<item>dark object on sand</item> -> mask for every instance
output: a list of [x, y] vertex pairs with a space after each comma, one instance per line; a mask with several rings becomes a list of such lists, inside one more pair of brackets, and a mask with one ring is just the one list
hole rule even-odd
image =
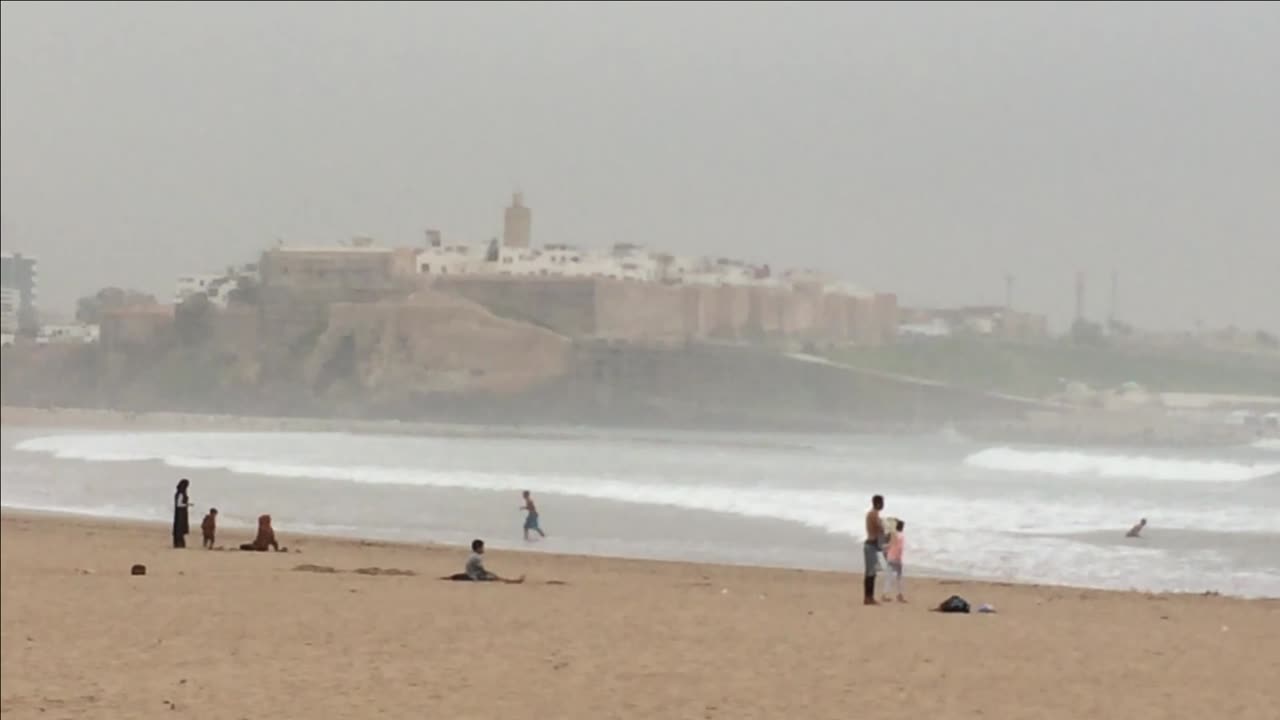
[[131, 575], [136, 576], [142, 576], [146, 575], [147, 570], [145, 565], [139, 564], [134, 564], [131, 568]]
[[412, 576], [416, 575], [415, 571], [392, 568], [371, 567], [357, 568], [353, 572], [357, 574], [376, 576]]
[[953, 595], [938, 605], [937, 611], [944, 613], [961, 613], [968, 614], [971, 610], [968, 602], [959, 596]]
[[466, 573], [457, 573], [452, 575], [441, 577], [440, 579], [445, 581], [466, 582], [496, 582], [506, 584], [523, 584], [525, 579], [524, 576], [514, 579], [499, 578], [495, 576], [477, 579]]

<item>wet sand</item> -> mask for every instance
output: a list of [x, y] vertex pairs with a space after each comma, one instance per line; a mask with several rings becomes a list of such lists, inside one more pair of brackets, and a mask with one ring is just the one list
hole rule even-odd
[[[637, 561], [494, 551], [488, 561], [491, 571], [529, 576], [525, 585], [449, 583], [435, 579], [460, 570], [467, 554], [461, 549], [282, 536], [297, 554], [169, 549], [168, 527], [5, 512], [0, 523], [2, 633], [0, 637], [0, 706], [5, 718], [174, 718], [355, 718], [388, 717], [499, 718], [987, 718], [1280, 717], [1280, 602], [923, 580], [910, 584], [911, 605], [860, 606], [860, 577], [843, 574]], [[998, 607], [996, 615], [941, 615], [925, 609], [953, 592]], [[219, 543], [230, 547], [249, 538], [228, 531]], [[148, 565], [146, 577], [129, 576], [133, 563]]]

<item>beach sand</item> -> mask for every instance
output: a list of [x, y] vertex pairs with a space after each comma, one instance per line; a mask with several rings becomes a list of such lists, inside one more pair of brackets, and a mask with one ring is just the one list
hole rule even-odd
[[[1025, 719], [1230, 717], [1236, 720], [1280, 718], [1280, 602], [921, 580], [910, 584], [912, 605], [860, 606], [860, 577], [842, 574], [636, 561], [493, 551], [488, 561], [491, 571], [529, 576], [525, 585], [449, 583], [435, 578], [461, 570], [467, 554], [462, 549], [281, 536], [296, 554], [168, 549], [168, 527], [5, 512], [0, 522], [2, 635], [0, 641], [0, 708], [5, 718], [408, 718], [1014, 718]], [[998, 615], [942, 615], [926, 609], [952, 593], [998, 606]], [[357, 574], [358, 567], [413, 571], [416, 575]], [[249, 536], [227, 531], [219, 543], [230, 547]], [[149, 567], [144, 578], [129, 575], [134, 562]], [[305, 564], [339, 571], [299, 570]]]

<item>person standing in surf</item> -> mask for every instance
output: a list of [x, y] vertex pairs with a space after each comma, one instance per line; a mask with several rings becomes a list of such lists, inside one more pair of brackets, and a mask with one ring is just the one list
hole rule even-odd
[[866, 514], [866, 538], [863, 549], [865, 569], [864, 574], [864, 605], [878, 605], [875, 595], [876, 577], [879, 565], [879, 560], [885, 535], [884, 525], [879, 513], [884, 509], [885, 502], [883, 496], [877, 494], [872, 499], [872, 507]]
[[189, 480], [183, 477], [177, 485], [174, 497], [174, 515], [172, 532], [174, 548], [185, 548], [185, 537], [189, 532], [189, 514], [190, 502], [188, 494]]
[[529, 542], [531, 531], [537, 532], [540, 537], [545, 538], [545, 534], [540, 527], [539, 520], [539, 514], [535, 504], [531, 497], [530, 491], [526, 490], [522, 492], [524, 504], [519, 508], [527, 513], [523, 529], [524, 539]]

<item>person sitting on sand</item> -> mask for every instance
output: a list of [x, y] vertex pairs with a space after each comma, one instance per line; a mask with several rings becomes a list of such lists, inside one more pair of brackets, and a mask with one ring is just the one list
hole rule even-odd
[[271, 516], [263, 514], [259, 517], [257, 534], [253, 542], [240, 545], [240, 550], [264, 552], [269, 549], [273, 549], [278, 552], [284, 550], [279, 545], [274, 534], [271, 522]]
[[485, 547], [483, 540], [476, 539], [471, 543], [472, 553], [466, 563], [465, 572], [449, 576], [443, 579], [458, 581], [485, 582], [501, 582], [511, 584], [523, 583], [524, 579], [523, 575], [515, 579], [505, 579], [485, 569], [483, 558]]
[[538, 533], [540, 537], [545, 538], [545, 534], [540, 527], [539, 520], [539, 515], [535, 504], [531, 497], [531, 492], [527, 490], [523, 491], [523, 504], [520, 509], [527, 513], [523, 529], [525, 541], [530, 541], [530, 531], [534, 531]]
[[205, 549], [213, 549], [215, 543], [216, 527], [216, 520], [218, 513], [217, 508], [211, 508], [202, 521], [201, 527], [203, 538], [203, 545]]
[[1127, 538], [1140, 538], [1140, 534], [1147, 524], [1147, 518], [1141, 518], [1140, 521], [1129, 530], [1126, 535]]

